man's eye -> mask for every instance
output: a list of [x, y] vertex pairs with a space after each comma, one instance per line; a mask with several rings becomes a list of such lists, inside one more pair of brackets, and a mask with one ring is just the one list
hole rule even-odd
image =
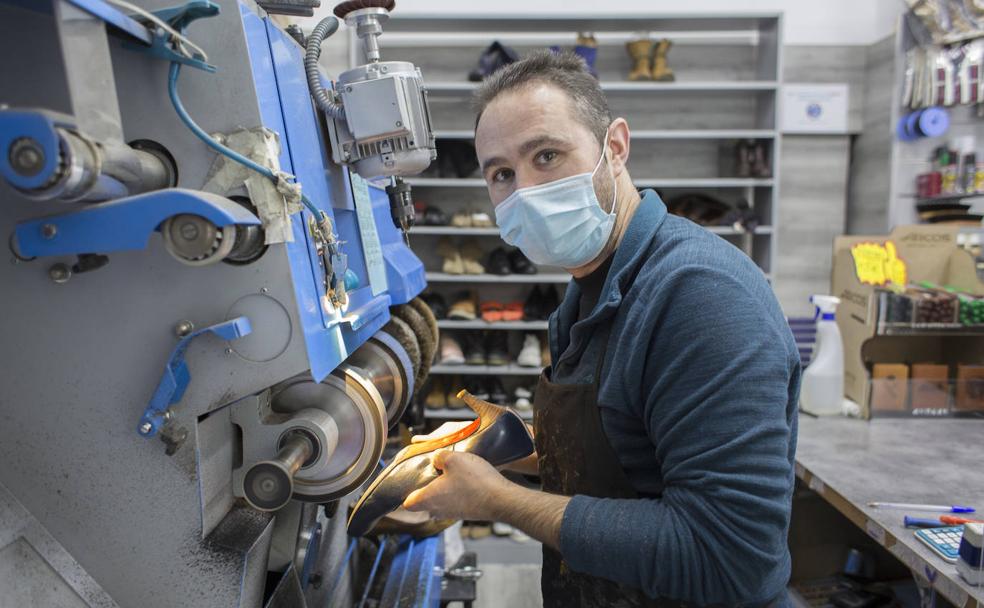
[[535, 161], [540, 164], [548, 163], [556, 159], [558, 155], [556, 151], [550, 150], [545, 150], [537, 155]]
[[502, 182], [512, 178], [513, 173], [512, 170], [506, 169], [500, 169], [495, 172], [492, 177], [492, 182]]

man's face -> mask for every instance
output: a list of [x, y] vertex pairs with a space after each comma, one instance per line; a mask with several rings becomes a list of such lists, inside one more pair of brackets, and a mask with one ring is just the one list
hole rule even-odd
[[[493, 204], [498, 205], [517, 189], [534, 186], [582, 173], [591, 172], [597, 165], [602, 149], [597, 139], [584, 124], [574, 118], [571, 101], [561, 89], [547, 83], [535, 83], [504, 93], [487, 106], [477, 127], [475, 139], [477, 155]], [[607, 163], [603, 163], [595, 176], [595, 190], [602, 205], [610, 205], [614, 184]]]

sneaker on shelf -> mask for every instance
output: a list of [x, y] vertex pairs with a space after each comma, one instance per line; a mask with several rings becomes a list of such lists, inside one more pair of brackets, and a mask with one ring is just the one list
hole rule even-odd
[[489, 366], [505, 366], [509, 364], [508, 334], [503, 331], [490, 331], [486, 337], [485, 344], [486, 361]]
[[517, 248], [508, 253], [508, 259], [510, 267], [512, 273], [517, 274], [532, 275], [537, 274], [538, 270], [536, 266]]
[[472, 212], [470, 217], [472, 226], [480, 228], [487, 228], [496, 227], [490, 215], [486, 212]]
[[447, 303], [442, 295], [435, 293], [428, 293], [421, 296], [422, 300], [429, 306], [437, 319], [444, 319], [447, 317], [448, 311]]
[[440, 378], [432, 378], [429, 391], [425, 399], [425, 408], [435, 410], [447, 408], [446, 392], [444, 388], [444, 384]]
[[532, 288], [523, 305], [523, 319], [527, 321], [533, 321], [542, 320], [544, 317], [542, 308], [543, 296], [540, 286], [538, 285]]
[[465, 274], [476, 275], [485, 274], [486, 270], [480, 260], [484, 258], [484, 254], [479, 246], [473, 242], [466, 242], [460, 249]]
[[466, 266], [460, 251], [448, 238], [443, 238], [438, 241], [437, 252], [444, 259], [442, 269], [444, 273], [458, 275], [466, 273]]
[[440, 354], [439, 364], [442, 365], [456, 366], [465, 364], [465, 358], [461, 346], [455, 338], [445, 332], [440, 337], [440, 346], [439, 350]]
[[477, 366], [486, 365], [487, 363], [483, 341], [481, 334], [473, 332], [466, 332], [463, 337], [464, 352], [465, 364], [472, 366]]
[[528, 333], [525, 337], [523, 346], [517, 358], [518, 365], [525, 367], [541, 367], [541, 347], [539, 338], [534, 333]]
[[474, 295], [470, 292], [461, 292], [455, 297], [448, 313], [448, 319], [455, 320], [473, 321], [477, 319], [477, 310]]
[[488, 257], [486, 267], [489, 273], [502, 276], [508, 275], [513, 272], [509, 255], [504, 248], [499, 247], [493, 250]]
[[482, 319], [488, 323], [496, 323], [504, 320], [503, 315], [504, 306], [499, 302], [493, 301], [482, 302], [480, 306]]
[[514, 528], [508, 524], [501, 522], [493, 522], [492, 525], [492, 532], [495, 536], [504, 537], [509, 536], [514, 532]]
[[508, 405], [508, 395], [505, 390], [500, 379], [496, 377], [493, 377], [486, 383], [489, 395], [489, 401], [495, 404], [503, 406]]
[[522, 412], [527, 412], [532, 411], [532, 401], [533, 393], [526, 387], [520, 386], [515, 389], [513, 394], [515, 401], [515, 405], [516, 409]]

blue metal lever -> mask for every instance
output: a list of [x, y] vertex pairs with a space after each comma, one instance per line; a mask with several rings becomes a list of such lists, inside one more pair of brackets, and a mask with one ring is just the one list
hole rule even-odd
[[243, 316], [195, 331], [185, 336], [178, 342], [168, 360], [162, 377], [140, 420], [137, 430], [141, 436], [150, 437], [155, 436], [164, 423], [168, 406], [180, 402], [191, 379], [190, 373], [184, 358], [185, 352], [192, 339], [206, 333], [211, 333], [227, 341], [235, 340], [251, 333], [252, 329], [249, 319]]

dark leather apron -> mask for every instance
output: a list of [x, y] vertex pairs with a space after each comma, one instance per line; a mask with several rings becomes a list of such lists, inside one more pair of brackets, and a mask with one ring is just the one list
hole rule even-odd
[[[578, 494], [604, 498], [639, 498], [603, 430], [598, 403], [599, 385], [611, 332], [606, 330], [592, 384], [558, 384], [550, 381], [551, 367], [541, 373], [534, 400], [534, 424], [539, 473], [544, 491], [567, 496]], [[649, 599], [642, 591], [607, 580], [570, 570], [558, 552], [544, 545], [541, 584], [544, 608], [686, 606], [683, 602]]]

